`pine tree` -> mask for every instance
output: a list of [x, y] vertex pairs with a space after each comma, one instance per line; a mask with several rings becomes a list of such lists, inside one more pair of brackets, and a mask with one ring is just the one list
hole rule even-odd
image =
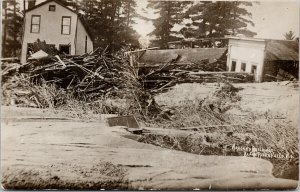
[[286, 33], [285, 32], [284, 36], [286, 40], [294, 40], [295, 36], [293, 31], [290, 31]]
[[182, 23], [184, 10], [191, 2], [175, 1], [150, 1], [147, 6], [147, 8], [151, 8], [156, 10], [155, 14], [156, 13], [160, 15], [159, 16], [158, 18], [152, 20], [155, 28], [149, 35], [154, 35], [157, 39], [157, 44], [162, 48], [167, 48], [168, 46], [168, 42], [179, 38], [177, 36], [176, 38], [177, 31], [172, 31], [172, 29], [176, 23], [177, 24]]
[[223, 37], [226, 35], [236, 35], [241, 34], [252, 37], [257, 34], [247, 29], [248, 24], [254, 26], [254, 24], [251, 20], [246, 18], [251, 18], [251, 12], [250, 14], [244, 6], [252, 6], [252, 2], [236, 1], [232, 2], [228, 1], [222, 1], [212, 2], [206, 1], [208, 2], [201, 2], [194, 4], [191, 8], [186, 11], [185, 16], [186, 18], [190, 18], [193, 22], [186, 25], [181, 31], [185, 37], [194, 37], [198, 38], [205, 37]]
[[23, 21], [22, 18], [23, 18], [22, 14], [20, 10], [19, 4], [16, 0], [12, 0], [6, 1], [8, 0], [4, 1], [3, 2], [3, 7], [1, 7], [5, 10], [2, 12], [4, 15], [2, 22], [4, 30], [3, 28], [2, 50], [2, 56], [5, 57], [14, 57], [19, 56], [20, 52], [21, 45], [22, 25]]
[[134, 8], [136, 7], [136, 2], [133, 0], [117, 0], [113, 1], [109, 0], [91, 0], [89, 1], [82, 1], [81, 6], [83, 12], [83, 16], [86, 21], [88, 21], [89, 27], [92, 31], [94, 38], [95, 47], [105, 47], [109, 45], [109, 49], [107, 50], [113, 51], [117, 50], [124, 46], [129, 45], [133, 47], [139, 47], [138, 38], [138, 34], [132, 27], [136, 13]]

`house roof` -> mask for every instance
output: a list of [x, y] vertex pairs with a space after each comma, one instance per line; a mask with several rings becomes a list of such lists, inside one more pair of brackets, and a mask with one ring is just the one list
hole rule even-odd
[[275, 60], [283, 60], [287, 61], [290, 60], [295, 61], [299, 61], [299, 44], [297, 41], [283, 40], [266, 40], [267, 44], [266, 45], [266, 55], [265, 59], [270, 61]]
[[93, 37], [91, 33], [91, 32], [87, 26], [86, 22], [84, 20], [81, 16], [81, 15], [76, 12], [67, 6], [67, 4], [62, 1], [56, 0], [46, 0], [46, 1], [36, 5], [37, 6], [32, 7], [32, 8], [25, 10], [25, 13], [29, 12], [48, 3], [53, 2], [57, 3], [58, 4], [72, 12], [78, 15], [78, 17], [80, 21], [90, 37], [92, 39]]
[[200, 63], [204, 61], [202, 60], [208, 60], [210, 64], [211, 63], [215, 61], [221, 57], [225, 52], [228, 49], [224, 48], [195, 48], [191, 49], [176, 49], [154, 50], [147, 50], [139, 59], [139, 63], [147, 65], [163, 63], [167, 63], [176, 60], [176, 63]]

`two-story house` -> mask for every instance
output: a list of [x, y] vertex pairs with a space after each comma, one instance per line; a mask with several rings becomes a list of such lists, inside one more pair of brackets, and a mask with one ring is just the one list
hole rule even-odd
[[59, 1], [55, 0], [48, 0], [36, 6], [29, 9], [25, 12], [23, 32], [23, 37], [21, 57], [21, 63], [25, 63], [27, 59], [28, 55], [28, 48], [30, 44], [35, 42], [38, 39], [42, 41], [46, 41], [47, 44], [54, 46], [59, 50], [67, 54], [74, 55], [79, 55], [93, 51], [93, 43], [90, 35], [82, 20], [77, 13], [63, 4]]

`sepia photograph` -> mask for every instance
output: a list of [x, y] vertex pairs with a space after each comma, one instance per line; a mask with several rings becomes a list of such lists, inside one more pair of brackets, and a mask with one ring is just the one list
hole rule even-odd
[[32, 0], [1, 0], [1, 8], [1, 186], [2, 190], [294, 190], [298, 188], [299, 178], [299, 139], [298, 128], [299, 104], [299, 0], [222, 0]]

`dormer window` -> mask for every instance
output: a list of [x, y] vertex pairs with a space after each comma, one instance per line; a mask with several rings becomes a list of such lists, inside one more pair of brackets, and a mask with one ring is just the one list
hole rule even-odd
[[54, 5], [49, 5], [49, 11], [55, 12], [56, 6]]

